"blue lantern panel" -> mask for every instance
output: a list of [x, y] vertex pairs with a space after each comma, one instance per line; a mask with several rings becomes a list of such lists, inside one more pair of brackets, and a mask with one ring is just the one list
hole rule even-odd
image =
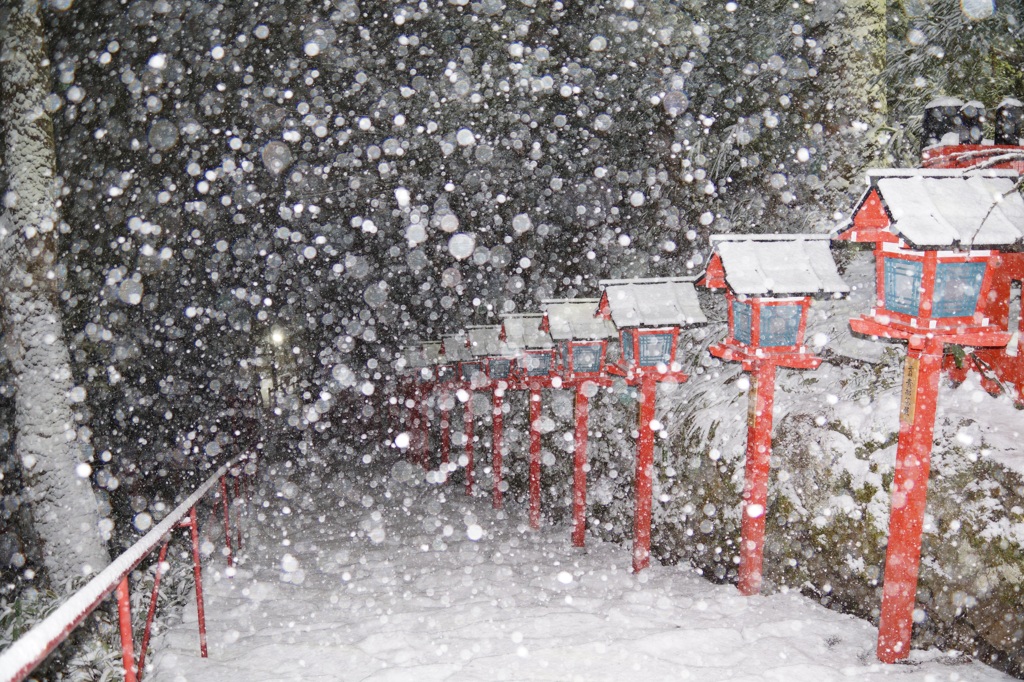
[[764, 347], [785, 346], [795, 346], [797, 342], [802, 313], [801, 305], [776, 305], [774, 306], [762, 306], [760, 321], [760, 346]]
[[887, 310], [917, 317], [919, 313], [923, 264], [919, 261], [910, 261], [889, 257], [885, 257], [884, 262], [885, 305]]
[[752, 307], [750, 304], [734, 300], [732, 303], [734, 328], [733, 333], [734, 338], [741, 343], [751, 345], [752, 311]]
[[481, 367], [479, 363], [464, 363], [461, 365], [462, 373], [462, 380], [467, 381], [471, 380], [474, 374], [481, 372]]
[[598, 372], [600, 368], [601, 350], [601, 344], [590, 344], [586, 345], [577, 345], [572, 348], [572, 367], [574, 372]]
[[983, 262], [971, 262], [967, 263], [937, 263], [932, 315], [937, 318], [970, 317], [975, 313], [987, 264]]
[[489, 361], [489, 365], [490, 377], [494, 379], [505, 379], [509, 377], [511, 366], [511, 360], [505, 359], [494, 359]]
[[630, 330], [622, 330], [621, 335], [622, 355], [627, 364], [632, 364], [634, 360], [634, 347], [633, 332]]
[[524, 361], [529, 376], [546, 376], [550, 374], [551, 366], [551, 355], [547, 353], [543, 354], [535, 354], [527, 355]]
[[645, 367], [655, 366], [660, 363], [668, 364], [671, 360], [673, 337], [673, 333], [664, 333], [642, 334], [640, 337], [640, 366]]
[[562, 367], [568, 370], [569, 366], [570, 348], [570, 344], [566, 341], [559, 344], [560, 360]]

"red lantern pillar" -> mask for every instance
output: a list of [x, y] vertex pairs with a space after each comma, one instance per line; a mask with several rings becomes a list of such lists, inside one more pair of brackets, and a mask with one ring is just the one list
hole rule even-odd
[[492, 458], [493, 480], [493, 509], [501, 509], [503, 498], [501, 487], [502, 481], [503, 449], [503, 401], [504, 393], [503, 389], [496, 387], [493, 392], [492, 413]]
[[[448, 470], [450, 459], [451, 434], [450, 411], [446, 406], [446, 402], [442, 402], [440, 413], [441, 427], [440, 442], [440, 463], [442, 475], [442, 480], [447, 480]], [[442, 401], [447, 400], [447, 396], [442, 396]]]
[[748, 428], [742, 513], [742, 532], [738, 589], [744, 595], [759, 594], [762, 582], [763, 556], [769, 473], [772, 445], [773, 409], [776, 369], [775, 363], [769, 360], [756, 363], [751, 372], [751, 386], [748, 398]]
[[633, 572], [639, 572], [650, 565], [650, 541], [651, 537], [653, 454], [654, 446], [654, 434], [651, 424], [655, 416], [657, 377], [652, 374], [643, 374], [640, 385], [639, 423], [638, 427], [639, 435], [637, 451], [635, 478], [635, 504], [633, 554]]
[[583, 547], [585, 543], [587, 482], [586, 477], [588, 434], [589, 400], [584, 391], [584, 381], [576, 387], [575, 403], [574, 464], [573, 495], [573, 522], [572, 541], [574, 546]]
[[425, 469], [429, 469], [429, 446], [430, 438], [429, 415], [429, 408], [427, 404], [427, 400], [428, 390], [421, 390], [419, 397], [420, 430], [419, 449], [419, 457], [421, 466]]
[[469, 396], [463, 406], [464, 430], [464, 435], [466, 440], [465, 449], [467, 460], [465, 469], [466, 487], [466, 494], [472, 496], [474, 480], [474, 447], [473, 443], [474, 435], [474, 427], [472, 409], [472, 391], [467, 391]]
[[531, 388], [529, 393], [530, 411], [530, 443], [529, 466], [529, 520], [531, 529], [538, 529], [540, 525], [540, 513], [541, 491], [540, 487], [541, 465], [541, 438], [540, 425], [542, 401], [541, 390]]
[[937, 396], [944, 344], [941, 338], [912, 337], [909, 342], [904, 374], [895, 474], [893, 483], [888, 545], [886, 555], [877, 656], [881, 662], [893, 663], [909, 654], [918, 576]]

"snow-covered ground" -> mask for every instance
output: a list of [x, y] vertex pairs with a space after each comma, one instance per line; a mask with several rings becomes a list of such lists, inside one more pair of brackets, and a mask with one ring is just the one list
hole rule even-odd
[[586, 550], [572, 548], [566, 526], [529, 532], [522, 510], [494, 511], [488, 498], [467, 498], [460, 487], [427, 484], [421, 471], [403, 461], [391, 467], [390, 478], [370, 485], [371, 478], [324, 481], [291, 467], [290, 479], [277, 478], [275, 495], [255, 505], [247, 523], [248, 537], [236, 574], [229, 578], [219, 557], [207, 559], [205, 576], [210, 658], [199, 659], [194, 604], [186, 608], [184, 621], [156, 638], [148, 680], [155, 682], [335, 680], [770, 680], [821, 682], [828, 680], [1004, 680], [1010, 677], [951, 653], [913, 651], [910, 665], [883, 666], [873, 659], [876, 629], [865, 621], [833, 612], [794, 592], [744, 599], [732, 585], [714, 585], [683, 566], [655, 566], [637, 576], [630, 573], [629, 547], [591, 541]]

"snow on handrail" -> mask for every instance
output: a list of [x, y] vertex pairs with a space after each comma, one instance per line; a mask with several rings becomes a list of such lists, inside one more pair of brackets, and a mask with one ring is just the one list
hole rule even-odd
[[137, 565], [159, 545], [162, 541], [222, 476], [245, 455], [240, 455], [225, 463], [190, 496], [148, 533], [114, 560], [90, 581], [66, 600], [58, 609], [19, 638], [0, 655], [0, 682], [20, 682], [77, 628]]

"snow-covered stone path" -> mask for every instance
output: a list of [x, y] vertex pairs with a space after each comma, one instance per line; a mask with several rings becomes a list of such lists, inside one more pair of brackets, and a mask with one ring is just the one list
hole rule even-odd
[[236, 575], [227, 577], [222, 561], [207, 560], [206, 576], [209, 659], [199, 659], [194, 606], [185, 609], [184, 621], [155, 639], [149, 682], [243, 682], [305, 680], [771, 680], [822, 682], [829, 680], [1010, 680], [986, 666], [936, 652], [913, 652], [910, 665], [884, 666], [873, 660], [876, 631], [869, 623], [831, 611], [795, 593], [743, 598], [732, 585], [713, 585], [682, 566], [654, 566], [638, 576], [630, 574], [629, 548], [593, 541], [586, 550], [573, 549], [564, 526], [530, 533], [522, 514], [494, 511], [486, 498], [468, 499], [458, 487], [425, 484], [410, 465], [398, 463], [390, 480], [371, 487], [358, 481], [323, 482], [299, 471], [277, 481], [277, 491], [248, 523], [249, 536]]

